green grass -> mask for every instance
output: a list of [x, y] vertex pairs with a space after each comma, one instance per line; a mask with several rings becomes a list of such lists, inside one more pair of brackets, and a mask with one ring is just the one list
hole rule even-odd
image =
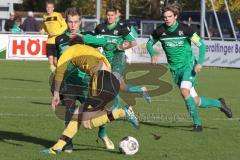
[[6, 50], [2, 50], [4, 51], [0, 51], [0, 59], [5, 59], [6, 55]]
[[[51, 95], [49, 91], [48, 82], [49, 71], [47, 62], [7, 61], [0, 61], [1, 74], [0, 75], [0, 135], [0, 160], [16, 160], [20, 159], [31, 160], [63, 159], [80, 160], [88, 160], [101, 159], [108, 160], [112, 159], [116, 160], [121, 159], [154, 160], [158, 159], [163, 160], [188, 160], [192, 159], [199, 160], [238, 160], [240, 156], [239, 148], [240, 140], [240, 101], [240, 87], [239, 83], [240, 75], [238, 69], [204, 68], [198, 77], [199, 83], [197, 87], [199, 94], [209, 97], [225, 97], [228, 104], [230, 104], [234, 115], [234, 119], [228, 119], [219, 111], [215, 109], [200, 109], [200, 113], [204, 129], [203, 133], [195, 133], [191, 132], [191, 120], [188, 115], [178, 90], [175, 85], [170, 90], [159, 96], [155, 96], [151, 105], [147, 104], [141, 97], [137, 98], [136, 110], [143, 120], [140, 130], [136, 130], [127, 121], [117, 121], [107, 125], [108, 134], [115, 144], [117, 146], [120, 139], [127, 135], [130, 135], [138, 139], [140, 146], [139, 152], [133, 156], [126, 156], [119, 154], [118, 149], [111, 151], [105, 150], [103, 143], [96, 143], [97, 133], [97, 129], [89, 130], [81, 129], [74, 139], [75, 149], [72, 154], [63, 153], [56, 156], [41, 155], [39, 151], [54, 144], [64, 128], [63, 121], [59, 119], [50, 111], [50, 105]], [[161, 77], [161, 84], [172, 83], [171, 77], [169, 71]], [[128, 77], [133, 78], [139, 76], [140, 71], [138, 74], [131, 72]], [[162, 136], [157, 141], [153, 135]], [[152, 78], [148, 76], [148, 81]], [[134, 65], [129, 66], [134, 68]], [[163, 89], [165, 87], [160, 85]]]

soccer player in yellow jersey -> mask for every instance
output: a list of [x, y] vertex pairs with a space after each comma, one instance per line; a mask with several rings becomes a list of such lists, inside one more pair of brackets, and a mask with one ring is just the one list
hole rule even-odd
[[65, 129], [60, 138], [56, 144], [50, 148], [40, 151], [45, 154], [56, 154], [62, 151], [63, 147], [70, 141], [77, 132], [81, 124], [85, 128], [91, 129], [97, 127], [101, 126], [109, 122], [117, 119], [126, 117], [134, 126], [134, 127], [139, 128], [139, 124], [137, 119], [133, 111], [131, 106], [125, 106], [119, 109], [112, 111], [107, 111], [111, 106], [106, 105], [115, 98], [119, 92], [120, 84], [119, 80], [111, 73], [111, 68], [110, 64], [104, 55], [103, 55], [96, 49], [86, 45], [76, 44], [65, 49], [63, 54], [58, 61], [55, 76], [55, 81], [54, 94], [52, 100], [52, 110], [55, 111], [57, 107], [60, 102], [60, 98], [59, 94], [62, 81], [67, 77], [68, 73], [67, 66], [70, 64], [87, 73], [91, 76], [89, 88], [89, 94], [84, 104], [78, 107], [74, 112], [71, 120], [68, 125]]
[[66, 29], [67, 31], [67, 25], [65, 21], [60, 13], [54, 12], [54, 3], [50, 2], [46, 2], [46, 8], [47, 14], [43, 16], [44, 24], [42, 29], [41, 30], [41, 34], [43, 34], [47, 33], [48, 35], [47, 45], [46, 52], [48, 59], [51, 71], [53, 71], [57, 62], [57, 59], [55, 45], [55, 39], [58, 35], [62, 34]]

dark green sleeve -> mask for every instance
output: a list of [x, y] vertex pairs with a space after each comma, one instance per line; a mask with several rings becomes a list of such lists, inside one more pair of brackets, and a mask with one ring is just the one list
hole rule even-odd
[[128, 35], [124, 37], [124, 39], [130, 42], [136, 41], [136, 38], [133, 32], [129, 32], [129, 34]]
[[197, 63], [200, 64], [202, 64], [204, 60], [206, 51], [206, 46], [202, 39], [195, 33], [194, 33], [191, 38], [191, 40], [198, 48], [199, 46], [199, 55]]
[[146, 45], [146, 47], [151, 57], [155, 56], [156, 54], [153, 48], [153, 46], [158, 40], [153, 38], [152, 36], [151, 36]]
[[101, 46], [105, 45], [107, 43], [107, 39], [102, 36], [96, 35], [98, 36], [89, 35], [91, 34], [85, 34], [87, 35], [83, 35], [83, 38], [82, 36], [84, 43], [84, 44], [88, 45]]

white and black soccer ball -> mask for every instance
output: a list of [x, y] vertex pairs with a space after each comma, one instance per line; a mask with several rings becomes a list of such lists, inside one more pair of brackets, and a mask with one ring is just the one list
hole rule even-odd
[[137, 153], [139, 149], [139, 144], [137, 140], [133, 137], [129, 136], [122, 138], [120, 142], [119, 143], [119, 149], [121, 153], [128, 155], [133, 155]]

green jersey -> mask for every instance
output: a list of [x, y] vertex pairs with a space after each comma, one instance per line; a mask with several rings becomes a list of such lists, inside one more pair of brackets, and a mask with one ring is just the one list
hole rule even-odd
[[202, 64], [205, 54], [205, 45], [202, 41], [200, 37], [188, 26], [177, 22], [174, 26], [170, 27], [169, 27], [164, 24], [160, 26], [155, 30], [153, 32], [150, 39], [147, 43], [147, 48], [151, 56], [152, 56], [156, 55], [153, 49], [153, 45], [158, 41], [160, 41], [162, 45], [164, 51], [165, 51], [168, 62], [170, 69], [175, 70], [183, 67], [190, 64], [190, 65], [194, 63], [195, 58], [193, 54], [191, 46], [191, 42], [193, 42], [200, 48], [200, 52], [198, 60], [198, 64]]
[[[117, 21], [114, 24], [110, 25], [106, 24], [108, 23], [103, 23], [98, 25], [95, 30], [95, 34], [103, 36], [110, 41], [116, 39], [116, 38], [119, 39], [118, 44], [118, 45], [122, 43], [123, 43], [124, 40], [130, 41], [131, 42], [136, 40], [136, 38], [131, 31], [131, 29], [125, 24], [121, 22]], [[124, 53], [123, 51], [119, 51], [116, 46], [117, 45], [111, 45], [115, 43], [113, 42], [112, 44], [110, 43], [107, 45], [103, 47], [104, 53], [109, 62], [112, 63], [112, 60], [115, 53], [123, 52]]]

